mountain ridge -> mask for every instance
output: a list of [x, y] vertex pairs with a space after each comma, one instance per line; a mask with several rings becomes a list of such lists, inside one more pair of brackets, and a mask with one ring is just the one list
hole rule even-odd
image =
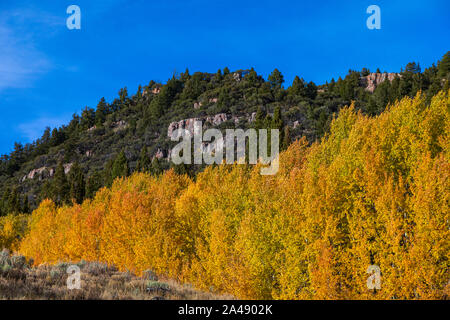
[[[155, 174], [174, 166], [165, 160], [173, 143], [166, 136], [171, 129], [184, 125], [192, 119], [203, 119], [206, 125], [221, 129], [230, 128], [271, 127], [276, 123], [283, 133], [284, 145], [304, 135], [310, 143], [323, 137], [335, 113], [353, 101], [356, 109], [366, 114], [375, 115], [383, 111], [385, 106], [404, 96], [413, 96], [421, 90], [429, 97], [448, 85], [450, 62], [450, 54], [446, 53], [440, 61], [422, 72], [419, 65], [413, 62], [408, 64], [400, 73], [387, 73], [349, 70], [347, 77], [318, 86], [312, 82], [307, 83], [297, 76], [288, 88], [283, 87], [284, 77], [276, 68], [266, 80], [253, 69], [230, 72], [227, 67], [214, 74], [197, 72], [190, 74], [188, 70], [180, 74], [175, 74], [164, 84], [152, 81], [130, 96], [126, 87], [120, 90], [116, 99], [109, 103], [102, 97], [95, 109], [87, 107], [79, 115], [75, 114], [68, 124], [52, 130], [48, 127], [41, 137], [32, 143], [24, 145], [17, 142], [11, 154], [2, 156], [0, 162], [0, 216], [12, 212], [30, 212], [45, 197], [55, 198], [52, 184], [60, 164], [68, 180], [73, 166], [80, 172], [73, 172], [72, 176], [82, 175], [81, 186], [73, 187], [76, 182], [66, 181], [69, 185], [66, 190], [68, 194], [78, 192], [70, 189], [85, 187], [82, 198], [92, 196], [99, 187], [110, 185], [114, 178], [136, 171], [149, 171]], [[193, 176], [205, 166], [178, 167], [174, 169]], [[276, 109], [280, 114], [280, 119], [273, 119]], [[113, 173], [114, 163], [118, 169]]]

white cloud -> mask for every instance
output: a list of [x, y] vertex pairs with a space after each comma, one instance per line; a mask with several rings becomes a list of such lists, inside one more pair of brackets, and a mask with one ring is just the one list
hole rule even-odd
[[45, 72], [50, 68], [51, 64], [44, 54], [35, 49], [31, 43], [22, 43], [16, 39], [13, 33], [8, 29], [0, 27], [0, 47], [2, 48], [0, 51], [0, 89], [10, 88], [27, 87], [32, 79], [36, 76]]
[[8, 88], [21, 88], [30, 86], [38, 76], [47, 72], [52, 68], [52, 64], [49, 58], [41, 51], [36, 47], [36, 40], [37, 36], [51, 36], [57, 28], [55, 27], [64, 25], [64, 20], [46, 13], [30, 9], [22, 9], [24, 10], [5, 11], [0, 13], [0, 90]]
[[28, 122], [22, 123], [17, 126], [17, 129], [23, 137], [24, 137], [30, 142], [31, 142], [41, 137], [46, 127], [54, 128], [59, 127], [69, 122], [72, 116], [66, 115], [68, 116], [52, 117], [48, 117], [44, 116]]

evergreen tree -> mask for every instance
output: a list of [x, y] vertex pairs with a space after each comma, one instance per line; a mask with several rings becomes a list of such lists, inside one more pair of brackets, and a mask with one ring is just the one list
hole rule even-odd
[[52, 131], [50, 140], [50, 144], [53, 146], [57, 146], [63, 142], [65, 141], [64, 132], [61, 130], [56, 129], [58, 128], [54, 128]]
[[260, 106], [257, 110], [255, 117], [255, 119], [254, 123], [253, 128], [257, 130], [259, 129], [263, 129], [265, 126], [264, 127], [264, 122], [265, 114], [261, 107]]
[[12, 192], [11, 193], [8, 198], [8, 202], [7, 206], [8, 210], [8, 215], [9, 213], [18, 214], [20, 211], [20, 202], [19, 193], [17, 189], [18, 188], [13, 188]]
[[162, 173], [163, 171], [162, 167], [160, 163], [160, 160], [156, 157], [155, 156], [151, 163], [150, 170], [149, 170], [151, 174], [156, 176]]
[[450, 71], [450, 51], [448, 51], [443, 57], [441, 61], [438, 64], [438, 77], [443, 78], [447, 77], [449, 75]]
[[187, 67], [185, 71], [185, 72], [181, 74], [180, 80], [184, 83], [186, 83], [190, 78], [191, 77], [189, 71]]
[[78, 163], [74, 163], [69, 173], [68, 177], [68, 181], [70, 188], [70, 199], [75, 201], [76, 203], [80, 204], [83, 202], [85, 195], [85, 183], [84, 176], [83, 172]]
[[9, 187], [5, 188], [5, 189], [0, 202], [0, 216], [4, 216], [8, 214], [10, 210], [9, 209], [8, 202], [9, 196], [11, 193], [11, 191]]
[[82, 113], [81, 118], [80, 124], [83, 129], [85, 130], [90, 128], [94, 126], [95, 122], [95, 112], [92, 108], [86, 107], [85, 108]]
[[51, 129], [50, 127], [46, 127], [42, 136], [40, 140], [40, 143], [43, 144], [48, 144], [50, 142], [51, 136]]
[[248, 74], [245, 77], [245, 79], [250, 86], [254, 86], [258, 84], [258, 76], [256, 72], [253, 67], [252, 67]]
[[177, 165], [172, 162], [171, 163], [171, 167], [174, 171], [175, 173], [179, 175], [183, 175], [188, 174], [188, 169], [186, 164], [182, 163]]
[[285, 126], [284, 129], [283, 134], [283, 138], [282, 142], [281, 147], [282, 150], [286, 150], [288, 148], [292, 141], [291, 137], [290, 128], [289, 126]]
[[268, 80], [270, 84], [272, 89], [281, 89], [282, 85], [284, 82], [284, 78], [280, 71], [278, 69], [274, 69], [274, 71], [269, 75]]
[[112, 170], [114, 163], [114, 159], [109, 159], [106, 163], [105, 167], [103, 171], [103, 177], [104, 185], [108, 187], [111, 187], [112, 183], [113, 183]]
[[223, 77], [221, 69], [218, 69], [218, 70], [215, 75], [215, 79], [217, 82], [221, 82], [223, 79]]
[[143, 90], [141, 84], [140, 86], [139, 84], [138, 89], [136, 93], [136, 98], [140, 99], [142, 96], [142, 94]]
[[95, 122], [97, 127], [101, 127], [106, 120], [106, 116], [108, 113], [108, 107], [104, 97], [103, 97], [98, 104], [97, 109], [95, 115]]
[[129, 172], [128, 161], [123, 150], [118, 155], [114, 161], [113, 166], [112, 164], [111, 175], [111, 176], [113, 182], [116, 178], [125, 177], [129, 175]]
[[[194, 100], [198, 98], [199, 95], [203, 93], [206, 89], [206, 81], [204, 81], [204, 76], [201, 72], [196, 72], [190, 79], [186, 81], [183, 91], [182, 97], [185, 99], [190, 99]], [[177, 90], [176, 88], [173, 89]]]
[[274, 111], [273, 117], [271, 120], [270, 128], [275, 129], [277, 129], [281, 131], [283, 127], [283, 121], [281, 115], [281, 108], [278, 106], [277, 106]]
[[119, 98], [121, 103], [125, 103], [128, 98], [128, 92], [127, 87], [125, 87], [119, 90]]
[[149, 170], [150, 168], [151, 163], [150, 158], [147, 151], [147, 147], [144, 146], [141, 151], [140, 157], [137, 164], [136, 170], [140, 172], [145, 172]]
[[307, 97], [313, 100], [316, 98], [317, 94], [317, 86], [313, 83], [315, 82], [309, 82], [307, 85], [305, 90], [306, 94]]
[[[283, 127], [283, 122], [281, 114], [281, 109], [278, 105], [274, 111], [273, 117], [269, 120], [270, 122], [269, 128], [272, 129], [277, 129], [279, 132], [279, 139], [278, 144], [279, 142], [279, 147], [282, 148], [283, 138], [284, 134]], [[268, 139], [269, 153], [271, 149], [271, 132], [269, 129], [268, 134]]]
[[85, 190], [86, 197], [92, 199], [95, 195], [98, 190], [103, 186], [102, 182], [103, 178], [101, 173], [97, 171], [92, 174], [92, 175], [88, 177], [86, 185], [86, 192]]
[[305, 81], [297, 76], [296, 76], [291, 86], [291, 87], [288, 88], [288, 92], [290, 95], [305, 96], [306, 96], [306, 92]]
[[48, 180], [46, 181], [45, 181], [41, 189], [40, 196], [41, 201], [47, 199], [53, 199], [53, 193], [54, 195], [52, 183]]
[[22, 209], [22, 213], [30, 213], [30, 208], [29, 203], [28, 196], [29, 195], [25, 194], [24, 197]]
[[372, 95], [369, 99], [369, 101], [366, 109], [366, 113], [372, 116], [378, 114], [378, 107], [374, 97]]
[[69, 203], [69, 196], [70, 188], [65, 172], [64, 168], [62, 163], [60, 162], [56, 168], [52, 183], [52, 190], [53, 194], [52, 199], [57, 205], [61, 205]]
[[416, 74], [414, 73], [420, 73], [421, 71], [420, 64], [416, 64], [415, 62], [411, 62], [407, 64], [405, 68], [405, 72]]
[[362, 68], [361, 72], [361, 76], [366, 76], [370, 74], [370, 70], [364, 67], [365, 68]]
[[[158, 120], [170, 107], [172, 103], [175, 98], [183, 89], [183, 83], [178, 79], [175, 76], [167, 82], [167, 84], [162, 87], [160, 93], [154, 98], [150, 104], [150, 112], [151, 118], [154, 122]], [[192, 79], [187, 82], [189, 83]]]

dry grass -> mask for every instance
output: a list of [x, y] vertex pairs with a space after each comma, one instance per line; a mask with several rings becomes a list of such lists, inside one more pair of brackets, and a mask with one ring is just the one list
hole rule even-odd
[[230, 299], [234, 297], [204, 292], [195, 289], [188, 285], [184, 285], [169, 279], [159, 279], [150, 270], [142, 277], [138, 277], [130, 273], [124, 272], [118, 272], [116, 268], [95, 262], [81, 262], [77, 264], [81, 270], [81, 290], [68, 290], [67, 285], [67, 267], [71, 264], [61, 263], [57, 265], [43, 265], [31, 268], [23, 256], [12, 256], [5, 250], [0, 253], [0, 299], [50, 299], [63, 300], [72, 299], [81, 300], [90, 299], [113, 300], [119, 299], [146, 300], [205, 300]]

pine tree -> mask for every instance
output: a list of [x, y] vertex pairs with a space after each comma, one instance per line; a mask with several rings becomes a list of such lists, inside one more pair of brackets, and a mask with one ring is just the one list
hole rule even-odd
[[274, 111], [273, 117], [271, 120], [270, 128], [275, 129], [277, 129], [281, 131], [283, 127], [283, 121], [281, 115], [281, 108], [278, 106], [277, 106]]
[[262, 129], [266, 126], [264, 126], [264, 122], [265, 114], [261, 107], [258, 107], [255, 117], [254, 126], [253, 124], [254, 129], [259, 130], [257, 129]]
[[438, 77], [443, 78], [447, 77], [450, 72], [450, 51], [444, 55], [442, 59], [438, 64]]
[[245, 77], [245, 79], [250, 86], [254, 86], [258, 84], [258, 76], [256, 72], [253, 67], [252, 67], [248, 74]]
[[156, 157], [155, 156], [151, 163], [150, 170], [149, 170], [151, 174], [156, 176], [161, 174], [163, 171], [162, 167], [160, 163], [160, 160]]
[[24, 213], [30, 213], [30, 209], [29, 204], [28, 195], [26, 194], [25, 193], [23, 202], [22, 211]]
[[147, 147], [144, 146], [141, 151], [140, 157], [137, 164], [136, 170], [140, 172], [145, 172], [149, 170], [151, 163], [147, 150]]
[[10, 188], [7, 188], [5, 189], [0, 202], [0, 216], [4, 216], [8, 214], [9, 212], [8, 202], [9, 196], [11, 192]]
[[101, 127], [106, 120], [106, 116], [108, 112], [108, 107], [104, 97], [103, 97], [98, 104], [97, 109], [95, 115], [95, 122], [97, 127]]
[[291, 95], [306, 96], [306, 92], [305, 81], [297, 76], [296, 76], [291, 86], [291, 87], [288, 88], [288, 93]]
[[53, 191], [53, 187], [52, 183], [48, 180], [46, 181], [45, 181], [43, 185], [40, 193], [40, 197], [41, 201], [47, 199], [52, 199], [53, 197], [54, 192]]
[[270, 84], [272, 89], [281, 89], [282, 85], [284, 82], [284, 78], [280, 71], [278, 69], [274, 69], [274, 71], [269, 75], [268, 80]]
[[283, 138], [281, 146], [282, 150], [286, 150], [288, 148], [292, 141], [291, 137], [290, 128], [289, 126], [285, 126], [284, 129], [283, 134]]
[[62, 205], [68, 203], [69, 203], [69, 195], [70, 187], [68, 183], [63, 164], [60, 162], [56, 168], [52, 183], [52, 190], [53, 194], [52, 198], [54, 202], [58, 205]]
[[95, 122], [95, 113], [94, 109], [87, 107], [86, 106], [82, 113], [80, 124], [83, 129], [88, 129], [94, 126]]
[[128, 98], [128, 92], [127, 87], [125, 87], [119, 90], [119, 98], [122, 103], [126, 102], [126, 101]]
[[17, 189], [18, 188], [14, 188], [9, 196], [8, 201], [8, 213], [12, 213], [17, 214], [20, 212], [20, 202], [19, 193]]
[[223, 77], [221, 69], [218, 69], [218, 70], [215, 75], [215, 79], [218, 83], [219, 82], [223, 80]]
[[183, 175], [188, 174], [188, 170], [187, 165], [183, 163], [176, 165], [171, 162], [171, 167], [174, 171], [175, 173], [179, 175]]
[[92, 175], [88, 177], [86, 185], [86, 189], [85, 193], [86, 197], [92, 199], [95, 195], [98, 190], [103, 186], [103, 182], [102, 184], [103, 179], [102, 174], [97, 171], [92, 174]]
[[305, 92], [307, 97], [313, 100], [316, 98], [317, 94], [317, 86], [313, 83], [315, 82], [309, 82], [306, 87], [306, 88]]
[[184, 83], [186, 83], [190, 78], [191, 77], [189, 71], [187, 67], [185, 71], [185, 72], [181, 74], [180, 80]]
[[143, 90], [141, 84], [140, 86], [139, 84], [138, 89], [136, 93], [136, 96], [139, 100], [142, 96], [142, 94]]
[[129, 175], [129, 172], [128, 161], [123, 150], [118, 155], [114, 161], [111, 171], [111, 177], [113, 181], [117, 178], [121, 177], [125, 177]]
[[80, 204], [83, 202], [85, 195], [85, 183], [84, 176], [83, 172], [78, 163], [74, 163], [69, 173], [68, 177], [68, 181], [70, 188], [70, 200], [74, 200], [76, 203]]
[[411, 62], [407, 64], [405, 68], [405, 73], [411, 73], [415, 74], [416, 73], [420, 73], [421, 71], [420, 64], [416, 64], [415, 62]]
[[108, 187], [109, 187], [112, 185], [114, 178], [113, 180], [112, 174], [112, 170], [114, 163], [114, 159], [109, 159], [106, 163], [105, 167], [103, 171], [103, 177], [104, 185]]

